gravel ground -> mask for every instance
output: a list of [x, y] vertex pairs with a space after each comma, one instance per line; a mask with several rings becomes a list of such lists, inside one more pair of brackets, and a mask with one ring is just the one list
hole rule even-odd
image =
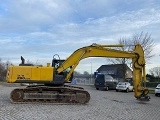
[[144, 103], [137, 101], [134, 97], [134, 93], [132, 92], [128, 93], [122, 92], [115, 92], [115, 90], [105, 91], [96, 90], [93, 86], [80, 86], [85, 88], [90, 94], [91, 95], [91, 99], [89, 103], [85, 105], [64, 105], [42, 104], [39, 103], [35, 104], [14, 104], [10, 103], [9, 97], [10, 91], [17, 87], [0, 85], [0, 120], [156, 120], [160, 119], [160, 97], [156, 97], [152, 94], [150, 95], [152, 99], [148, 102]]

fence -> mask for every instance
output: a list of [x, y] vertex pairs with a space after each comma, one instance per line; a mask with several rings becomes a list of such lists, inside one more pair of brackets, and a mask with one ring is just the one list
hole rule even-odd
[[83, 85], [94, 85], [95, 80], [91, 78], [87, 79], [83, 78], [76, 78], [76, 84]]

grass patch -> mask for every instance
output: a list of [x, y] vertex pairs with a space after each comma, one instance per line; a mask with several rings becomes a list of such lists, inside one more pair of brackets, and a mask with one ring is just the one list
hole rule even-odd
[[6, 81], [0, 81], [0, 84], [2, 84], [6, 83]]
[[149, 94], [155, 94], [155, 91], [153, 90], [149, 90]]

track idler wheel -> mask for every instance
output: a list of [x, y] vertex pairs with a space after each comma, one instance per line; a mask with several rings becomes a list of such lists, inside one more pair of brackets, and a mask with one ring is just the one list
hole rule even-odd
[[24, 96], [23, 90], [16, 90], [16, 89], [12, 91], [11, 94], [11, 98], [12, 102], [15, 102], [22, 101]]

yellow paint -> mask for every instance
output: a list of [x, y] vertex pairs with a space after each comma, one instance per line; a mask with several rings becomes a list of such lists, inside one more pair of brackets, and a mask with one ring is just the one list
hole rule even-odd
[[12, 83], [16, 82], [16, 80], [24, 80], [24, 81], [26, 80], [31, 82], [34, 81], [40, 82], [41, 81], [47, 81], [45, 82], [49, 81], [47, 82], [53, 81], [53, 67], [44, 67], [28, 66], [10, 66], [8, 72], [7, 78], [7, 82]]

